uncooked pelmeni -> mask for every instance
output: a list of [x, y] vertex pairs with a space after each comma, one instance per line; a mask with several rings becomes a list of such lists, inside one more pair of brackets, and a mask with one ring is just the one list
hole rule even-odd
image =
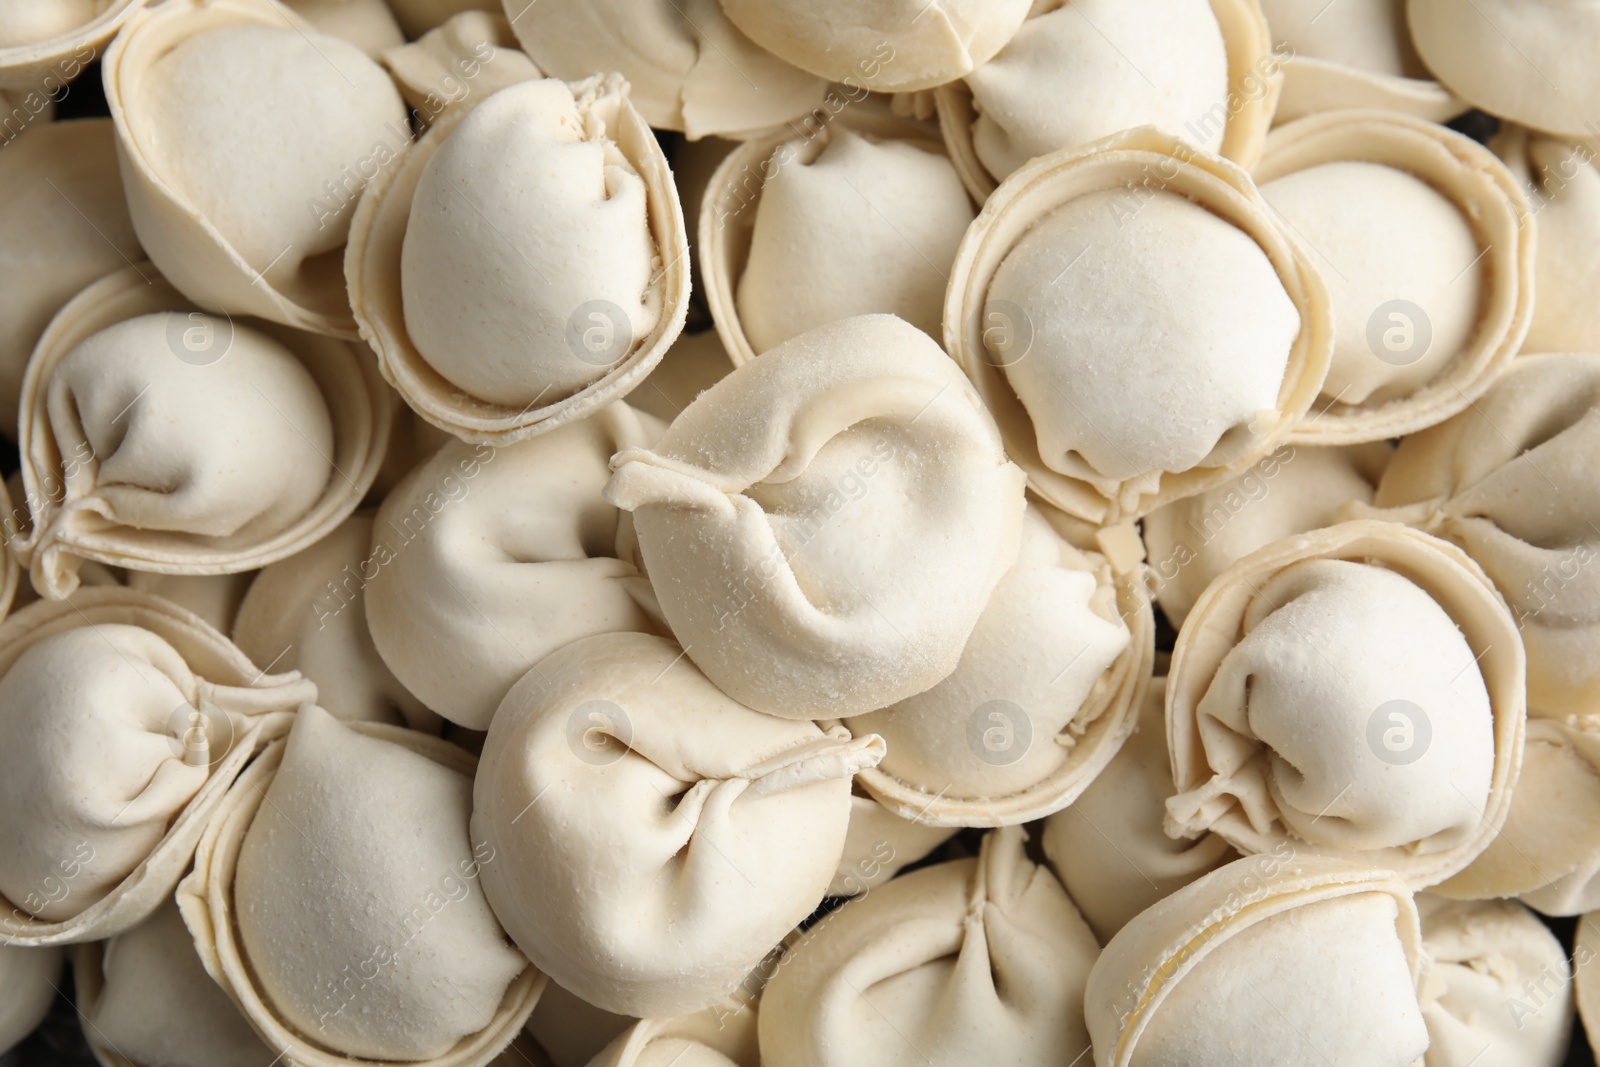
[[1493, 154], [1467, 137], [1424, 120], [1380, 111], [1344, 111], [1310, 117], [1273, 131], [1255, 175], [1263, 196], [1316, 254], [1334, 309], [1334, 357], [1315, 411], [1292, 439], [1317, 444], [1340, 444], [1392, 438], [1424, 428], [1465, 409], [1490, 386], [1521, 348], [1534, 309], [1534, 219], [1520, 185]]
[[629, 100], [628, 84], [613, 73], [570, 84], [551, 78], [516, 82], [474, 105], [448, 109], [413, 147], [368, 186], [354, 221], [345, 266], [352, 307], [386, 377], [425, 419], [465, 440], [500, 443], [553, 429], [623, 396], [649, 373], [684, 326], [689, 278], [683, 216], [662, 150]]
[[685, 132], [691, 140], [716, 135], [741, 138], [808, 115], [821, 104], [828, 82], [793, 66], [755, 44], [730, 23], [716, 0], [547, 0], [531, 5], [522, 0], [504, 0], [504, 9], [523, 48], [541, 68], [554, 77], [577, 80], [603, 70], [618, 70], [632, 85], [631, 98], [651, 127]]
[[363, 184], [411, 141], [404, 103], [386, 73], [356, 45], [318, 31], [274, 0], [182, 0], [150, 6], [134, 16], [106, 54], [103, 71], [133, 223], [148, 256], [180, 291], [206, 309], [249, 314], [298, 328], [356, 340], [356, 327], [342, 283], [342, 252]]
[[1588, 60], [1600, 46], [1600, 5], [1591, 0], [1408, 0], [1407, 17], [1416, 49], [1427, 68], [1461, 99], [1500, 118], [1558, 135], [1596, 137], [1596, 116], [1600, 114], [1600, 69]]
[[1104, 0], [1052, 0], [1034, 5], [1034, 13], [997, 55], [958, 82], [937, 89], [935, 99], [942, 129], [957, 167], [974, 196], [986, 198], [998, 183], [1035, 157], [1085, 145], [1128, 128], [1152, 125], [1249, 168], [1258, 159], [1278, 87], [1267, 27], [1256, 4], [1239, 0], [1145, 0], [1117, 3]]
[[1406, 438], [1382, 478], [1368, 514], [1406, 521], [1459, 546], [1489, 574], [1516, 616], [1528, 657], [1529, 705], [1555, 715], [1593, 715], [1600, 697], [1600, 660], [1590, 653], [1600, 632], [1600, 569], [1592, 565], [1600, 555], [1600, 490], [1589, 473], [1600, 430], [1600, 354], [1542, 354], [1519, 357], [1487, 393], [1469, 409], [1438, 426]]
[[1442, 123], [1470, 108], [1435, 80], [1416, 54], [1405, 18], [1406, 0], [1346, 0], [1331, 6], [1323, 0], [1260, 0], [1283, 71], [1283, 86], [1274, 118], [1280, 124], [1317, 112], [1350, 108], [1379, 108]]
[[1249, 555], [1221, 575], [1199, 600], [1180, 634], [1168, 682], [1166, 715], [1176, 795], [1167, 801], [1168, 833], [1188, 837], [1214, 831], [1247, 855], [1285, 847], [1390, 869], [1418, 888], [1443, 882], [1481, 854], [1504, 824], [1522, 760], [1525, 713], [1522, 650], [1513, 618], [1483, 572], [1456, 547], [1393, 522], [1349, 522], [1280, 541]]
[[509, 23], [502, 15], [473, 10], [460, 12], [413, 42], [386, 49], [377, 58], [389, 72], [421, 125], [429, 125], [447, 109], [472, 106], [487, 96], [516, 83], [542, 77], [541, 71], [518, 47]]
[[1274, 217], [1246, 173], [1227, 161], [1201, 153], [1151, 127], [1116, 134], [1088, 147], [1035, 160], [1001, 185], [965, 237], [952, 272], [944, 323], [945, 344], [994, 412], [1009, 454], [1028, 473], [1030, 487], [1049, 502], [1079, 518], [1102, 524], [1137, 517], [1156, 505], [1201, 491], [1244, 471], [1276, 447], [1307, 411], [1326, 374], [1332, 346], [1327, 292], [1306, 253]]
[[[166, 574], [108, 566], [87, 561], [79, 572], [79, 579], [84, 587], [121, 587], [158, 597], [193, 613], [220, 633], [231, 635], [234, 617], [256, 572], [208, 575]], [[21, 607], [41, 599], [29, 581], [18, 581], [13, 607]], [[0, 586], [0, 603], [4, 602], [4, 589]]]
[[632, 514], [642, 556], [666, 619], [689, 657], [726, 693], [754, 709], [790, 718], [841, 716], [882, 708], [933, 686], [953, 671], [991, 591], [1015, 558], [1024, 504], [1022, 472], [1006, 459], [992, 419], [959, 371], [928, 337], [892, 315], [869, 315], [836, 322], [790, 340], [731, 373], [684, 410], [653, 449], [629, 448], [615, 456], [607, 498]]
[[1596, 410], [1600, 355], [1545, 354], [1519, 357], [1506, 375], [1471, 409], [1434, 428], [1406, 438], [1380, 484], [1372, 509], [1351, 509], [1410, 522], [1461, 547], [1490, 575], [1515, 615], [1526, 652], [1529, 715], [1527, 764], [1504, 831], [1474, 864], [1444, 888], [1454, 895], [1516, 895], [1540, 910], [1568, 916], [1600, 905], [1600, 837], [1591, 814], [1600, 807], [1600, 749], [1594, 703], [1600, 696], [1600, 672], [1588, 651], [1600, 629], [1600, 592], [1592, 566], [1600, 552], [1600, 533], [1593, 524], [1600, 511], [1587, 470], [1600, 417]]
[[727, 156], [711, 179], [700, 217], [699, 244], [706, 258], [702, 265], [713, 319], [735, 361], [741, 364], [793, 337], [836, 320], [876, 312], [894, 314], [932, 336], [938, 336], [949, 266], [975, 210], [934, 130], [862, 105], [844, 111], [825, 125], [798, 133], [790, 127], [745, 143]]
[[315, 697], [315, 687], [296, 673], [264, 674], [220, 634], [187, 612], [161, 599], [118, 588], [84, 589], [70, 602], [38, 602], [16, 613], [0, 629], [0, 708], [8, 741], [0, 787], [0, 934], [19, 944], [69, 943], [109, 937], [142, 921], [169, 896], [226, 790], [260, 746], [287, 730], [294, 708]]
[[374, 514], [365, 511], [355, 514], [313, 546], [265, 568], [251, 581], [231, 628], [233, 641], [255, 661], [278, 670], [298, 669], [318, 685], [318, 704], [340, 719], [385, 722], [437, 733], [441, 722], [393, 675], [379, 654], [369, 631], [364, 594], [369, 583], [391, 577], [383, 572], [382, 554], [374, 549]]
[[102, 0], [55, 0], [49, 3], [38, 0], [6, 0], [0, 7], [0, 48], [10, 49], [49, 40], [79, 28], [93, 19], [100, 7], [104, 6]]
[[143, 4], [146, 0], [0, 0], [0, 90], [15, 89], [25, 93], [30, 90], [51, 96], [64, 95], [65, 84], [96, 59], [101, 48]]
[[77, 946], [73, 961], [78, 1011], [84, 1022], [84, 1035], [99, 1061], [109, 1067], [274, 1067], [284, 1051], [268, 1048], [236, 1006], [206, 972], [175, 902], [169, 901], [145, 922], [105, 942]]
[[62, 948], [23, 946], [0, 943], [0, 1055], [4, 1055], [25, 1038], [46, 1017], [60, 989], [65, 955]]
[[958, 827], [942, 826], [896, 814], [858, 787], [859, 795], [852, 795], [849, 825], [843, 853], [827, 892], [828, 896], [854, 896], [868, 891], [894, 877], [905, 866], [922, 859], [958, 832]]
[[468, 833], [475, 759], [455, 746], [408, 729], [372, 723], [342, 723], [314, 704], [301, 707], [286, 741], [269, 747], [234, 785], [200, 843], [193, 870], [179, 887], [178, 902], [206, 970], [236, 1002], [265, 1042], [308, 1067], [399, 1061], [442, 1067], [483, 1067], [508, 1045], [529, 1016], [546, 981], [508, 941], [482, 893], [482, 876], [507, 858]]
[[[628, 337], [649, 335], [661, 311], [659, 294], [650, 285], [656, 252], [648, 231], [645, 184], [621, 151], [586, 129], [576, 96], [563, 82], [547, 79], [509, 87], [470, 110], [424, 166], [413, 198], [400, 261], [406, 331], [429, 364], [456, 387], [490, 401], [511, 406], [562, 399], [601, 376], [605, 362], [575, 361], [560, 342], [572, 310], [590, 300], [622, 308]], [[574, 252], [544, 275], [525, 249], [545, 244]], [[480, 311], [486, 302], [500, 311], [486, 320]]]
[[1080, 551], [1057, 533], [1036, 505], [1025, 514], [1019, 557], [991, 595], [953, 673], [933, 687], [882, 710], [844, 720], [852, 732], [881, 734], [889, 748], [882, 764], [861, 776], [861, 784], [901, 816], [938, 825], [1005, 826], [1034, 820], [1070, 804], [1108, 762], [1132, 730], [1143, 688], [1149, 681], [1154, 646], [1149, 603], [1138, 577], [1118, 576], [1100, 554]]
[[1546, 915], [1574, 916], [1600, 908], [1600, 742], [1600, 721], [1592, 714], [1553, 715], [1530, 706], [1522, 772], [1503, 831], [1472, 864], [1443, 888], [1475, 897], [1513, 896]]
[[1539, 219], [1535, 267], [1537, 301], [1523, 350], [1530, 352], [1600, 352], [1600, 307], [1591, 297], [1600, 285], [1600, 167], [1595, 166], [1600, 143], [1563, 141], [1507, 123], [1490, 144], [1524, 188]]
[[720, 0], [727, 17], [755, 43], [796, 66], [832, 81], [882, 92], [906, 92], [934, 87], [960, 78], [991, 58], [1014, 34], [1029, 12], [1029, 0], [831, 0]]
[[63, 308], [41, 338], [24, 379], [19, 427], [32, 529], [21, 551], [42, 596], [70, 596], [83, 560], [173, 574], [214, 574], [247, 571], [296, 552], [324, 535], [351, 513], [375, 478], [385, 452], [395, 404], [366, 356], [349, 343], [260, 322], [237, 321], [201, 312], [161, 281], [148, 264], [131, 265], [96, 282]]
[[1345, 448], [1283, 445], [1236, 478], [1201, 493], [1157, 508], [1142, 519], [1142, 534], [1148, 553], [1149, 573], [1156, 600], [1174, 628], [1180, 627], [1202, 592], [1227, 567], [1257, 549], [1289, 535], [1309, 532], [1335, 523], [1340, 507], [1350, 502], [1370, 503], [1391, 450], [1385, 442]]
[[1037, 865], [1025, 854], [1026, 833], [1019, 827], [1006, 827], [985, 836], [979, 857], [934, 865], [890, 881], [827, 916], [796, 937], [762, 995], [758, 1026], [765, 1067], [908, 1067], [915, 1064], [1007, 1063], [1027, 1067], [1068, 1064], [1083, 1056], [1090, 1044], [1080, 1007], [1084, 986], [1100, 946], [1050, 869]]
[[631, 1026], [589, 1062], [587, 1067], [761, 1067], [757, 1028], [758, 1002], [748, 1001], [731, 1008], [717, 1007], [691, 1015], [641, 1020]]
[[1415, 898], [1422, 924], [1423, 948], [1430, 962], [1419, 996], [1430, 1039], [1425, 1067], [1559, 1067], [1564, 1063], [1573, 1020], [1572, 969], [1561, 943], [1529, 910], [1512, 901], [1455, 902], [1427, 893]]
[[472, 839], [493, 849], [497, 861], [483, 869], [484, 889], [512, 938], [542, 971], [584, 1000], [618, 1014], [653, 1017], [701, 1011], [731, 992], [778, 942], [823, 899], [845, 844], [852, 775], [882, 758], [883, 740], [759, 714], [720, 693], [671, 640], [640, 634], [608, 634], [575, 641], [537, 663], [510, 691], [493, 718], [473, 793]]
[[649, 583], [641, 574], [631, 518], [602, 497], [613, 453], [653, 442], [662, 431], [656, 421], [620, 402], [542, 436], [498, 448], [451, 441], [393, 490], [378, 513], [362, 582], [366, 618], [376, 649], [400, 683], [433, 711], [465, 727], [484, 731], [510, 687], [543, 657], [576, 639], [614, 631], [663, 632]]
[[0, 433], [14, 440], [19, 395], [26, 362], [49, 321], [64, 304], [94, 280], [142, 256], [130, 222], [117, 171], [112, 124], [103, 118], [40, 124], [0, 152], [0, 254]]
[[386, 0], [407, 38], [415, 40], [460, 14], [473, 12], [500, 13], [501, 7], [499, 0]]
[[1090, 975], [1084, 1001], [1096, 1067], [1273, 1067], [1286, 1063], [1360, 1064], [1364, 1067], [1415, 1067], [1430, 1043], [1418, 998], [1425, 962], [1416, 907], [1404, 883], [1388, 872], [1302, 855], [1285, 845], [1281, 851], [1237, 860], [1186, 886], [1134, 918], [1106, 945]]
[[[1033, 424], [1038, 452], [1049, 468], [1109, 484], [1233, 462], [1281, 415], [1276, 405], [1301, 320], [1261, 247], [1233, 224], [1178, 193], [1160, 190], [1126, 223], [1118, 214], [1122, 189], [1103, 189], [1075, 198], [1044, 215], [1001, 261], [988, 288], [985, 307], [1005, 303], [1022, 308], [1034, 334], [1035, 352], [1013, 352], [1021, 337], [1002, 339], [994, 356]], [[1076, 271], [1071, 260], [1080, 254], [1090, 261]], [[1113, 349], [1123, 350], [1124, 366], [1113, 359]]]
[[1133, 917], [1209, 871], [1237, 857], [1225, 840], [1211, 833], [1194, 840], [1174, 839], [1164, 832], [1165, 802], [1174, 792], [1165, 731], [1165, 678], [1157, 678], [1150, 686], [1139, 713], [1136, 729], [1112, 760], [1071, 805], [1045, 819], [1040, 839], [1045, 857], [1103, 945]]
[[319, 32], [351, 42], [376, 60], [387, 49], [403, 46], [404, 37], [385, 0], [282, 0]]
[[1600, 959], [1600, 915], [1588, 913], [1581, 918], [1577, 926], [1574, 956], [1574, 991], [1578, 1012], [1589, 1040], [1591, 1050], [1600, 1058], [1600, 1029], [1600, 979], [1593, 964]]

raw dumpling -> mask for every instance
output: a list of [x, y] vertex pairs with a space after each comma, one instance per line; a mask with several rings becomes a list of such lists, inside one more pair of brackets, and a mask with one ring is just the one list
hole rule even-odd
[[757, 1030], [757, 1003], [753, 1001], [732, 1008], [715, 1007], [692, 1015], [641, 1020], [630, 1027], [590, 1061], [587, 1067], [761, 1067]]
[[858, 795], [852, 795], [849, 825], [843, 855], [827, 892], [828, 896], [854, 896], [868, 891], [895, 876], [902, 867], [922, 859], [954, 835], [960, 828], [940, 826], [918, 819], [903, 818], [858, 788]]
[[1165, 801], [1174, 794], [1165, 730], [1165, 678], [1156, 678], [1146, 693], [1135, 730], [1112, 760], [1071, 805], [1045, 819], [1040, 838], [1044, 854], [1098, 938], [1105, 943], [1133, 917], [1194, 880], [1237, 856], [1223, 839], [1211, 833], [1194, 840], [1175, 839], [1164, 833]]
[[485, 872], [506, 859], [468, 833], [474, 760], [458, 747], [414, 731], [375, 723], [342, 723], [315, 704], [301, 708], [286, 743], [270, 748], [235, 786], [201, 844], [193, 871], [180, 886], [178, 900], [208, 973], [233, 997], [262, 1037], [300, 1062], [308, 1053], [383, 1061], [484, 1063], [509, 1044], [531, 1012], [545, 981], [507, 939], [478, 884]]
[[283, 1050], [269, 1049], [226, 994], [206, 972], [175, 902], [169, 901], [146, 921], [104, 943], [79, 947], [74, 960], [74, 974], [85, 1037], [101, 1059], [147, 1067], [272, 1067], [282, 1059]]
[[902, 92], [935, 87], [965, 75], [992, 57], [1015, 33], [1030, 10], [1028, 0], [832, 0], [720, 0], [728, 18], [759, 46], [799, 67], [831, 80], [880, 92]]
[[730, 23], [716, 0], [538, 0], [504, 0], [504, 9], [524, 50], [550, 75], [574, 81], [603, 70], [617, 70], [631, 83], [631, 98], [651, 127], [685, 132], [691, 140], [711, 135], [743, 137], [807, 115], [823, 101], [827, 81], [790, 65], [755, 44]]
[[1559, 135], [1590, 138], [1596, 135], [1596, 116], [1600, 114], [1600, 69], [1589, 60], [1600, 47], [1600, 7], [1587, 0], [1470, 0], [1408, 0], [1407, 15], [1415, 47], [1426, 67], [1463, 100], [1500, 118]]
[[1018, 560], [995, 587], [953, 673], [932, 688], [879, 711], [845, 720], [852, 732], [881, 734], [889, 748], [881, 765], [863, 776], [863, 786], [891, 803], [898, 814], [948, 825], [992, 825], [1028, 822], [1068, 805], [1111, 758], [1131, 730], [1138, 693], [1148, 679], [1152, 645], [1148, 601], [1115, 575], [1103, 557], [1076, 549], [1056, 532], [1036, 506], [1026, 512]]
[[1032, 159], [1065, 148], [1076, 148], [1128, 128], [1154, 125], [1213, 153], [1221, 149], [1226, 124], [1212, 120], [1214, 113], [1226, 116], [1229, 90], [1229, 49], [1210, 2], [1203, 0], [1060, 0], [1052, 9], [1026, 20], [1011, 41], [995, 56], [965, 78], [977, 116], [970, 135], [976, 155], [996, 183]]
[[1084, 1056], [1090, 1044], [1081, 1009], [1084, 986], [1100, 946], [1050, 869], [1037, 865], [1025, 854], [1026, 833], [1016, 826], [986, 834], [979, 857], [939, 864], [896, 878], [819, 920], [797, 936], [762, 995], [758, 1026], [764, 1067], [906, 1067], [927, 1064], [1003, 1063], [1020, 1067], [1060, 1067]]
[[125, 22], [142, 7], [146, 0], [0, 0], [0, 99], [8, 88], [42, 100], [65, 95], [65, 86], [97, 58], [99, 52]]
[[42, 42], [69, 32], [89, 22], [104, 5], [103, 0], [0, 0], [0, 48], [8, 49]]
[[437, 733], [441, 722], [397, 680], [377, 652], [368, 628], [364, 590], [373, 581], [393, 579], [383, 573], [383, 554], [374, 548], [374, 519], [370, 511], [355, 514], [326, 537], [296, 555], [268, 566], [255, 578], [243, 600], [231, 633], [236, 644], [256, 661], [280, 670], [298, 669], [318, 685], [318, 703], [337, 718], [407, 725]]
[[716, 263], [711, 276], [734, 293], [711, 297], [717, 323], [742, 362], [808, 330], [843, 318], [877, 312], [894, 314], [932, 336], [938, 336], [949, 266], [975, 210], [941, 145], [920, 127], [864, 124], [842, 117], [815, 134], [764, 139], [731, 155], [710, 186], [721, 194], [749, 198], [748, 183], [760, 176], [747, 233], [730, 224], [729, 204], [713, 210], [713, 255], [726, 254], [741, 234], [749, 244], [732, 258], [743, 261], [742, 271], [734, 275], [729, 262]]
[[575, 641], [539, 662], [505, 697], [491, 724], [474, 790], [473, 839], [493, 848], [497, 862], [484, 868], [484, 888], [513, 939], [550, 978], [593, 1005], [620, 1014], [651, 1017], [701, 1011], [732, 991], [772, 947], [821, 902], [840, 860], [848, 823], [851, 776], [882, 758], [883, 741], [756, 713], [719, 692], [671, 640], [640, 634], [609, 634]]
[[1530, 706], [1522, 771], [1503, 830], [1471, 866], [1439, 889], [1452, 895], [1479, 898], [1495, 895], [1513, 895], [1545, 915], [1572, 916], [1600, 908], [1600, 724], [1593, 715], [1553, 715]]
[[18, 403], [25, 364], [50, 319], [67, 301], [96, 279], [143, 256], [131, 224], [118, 173], [111, 122], [102, 118], [41, 124], [0, 153], [0, 189], [7, 191], [0, 201], [0, 361], [0, 432], [15, 440]]
[[1536, 300], [1524, 350], [1528, 352], [1600, 352], [1600, 304], [1591, 298], [1600, 286], [1600, 168], [1595, 165], [1598, 150], [1595, 144], [1554, 139], [1518, 126], [1503, 123], [1501, 132], [1490, 144], [1528, 194], [1530, 209], [1539, 215], [1535, 262]]
[[681, 413], [654, 449], [629, 448], [616, 455], [606, 497], [633, 515], [641, 553], [666, 619], [691, 660], [722, 690], [753, 709], [790, 718], [822, 718], [875, 710], [927, 689], [951, 673], [992, 589], [1015, 557], [1023, 508], [1022, 473], [1006, 460], [992, 420], [957, 369], [927, 336], [890, 315], [871, 315], [836, 322], [784, 343], [721, 380]]
[[136, 265], [99, 280], [63, 309], [41, 340], [24, 382], [21, 417], [24, 480], [33, 526], [22, 550], [40, 594], [54, 599], [72, 594], [83, 561], [175, 574], [218, 574], [252, 570], [312, 543], [351, 513], [375, 478], [387, 444], [394, 403], [365, 356], [344, 342], [261, 323], [240, 322], [198, 311], [163, 283], [144, 278]]
[[1084, 1002], [1096, 1067], [1276, 1067], [1284, 1063], [1411, 1067], [1430, 1045], [1418, 996], [1425, 964], [1416, 906], [1406, 886], [1389, 872], [1301, 855], [1286, 844], [1274, 852], [1235, 861], [1182, 888], [1131, 920], [1104, 948], [1090, 975]]
[[22, 946], [0, 943], [0, 1055], [7, 1053], [44, 1020], [56, 998], [61, 982], [64, 954], [61, 948]]
[[682, 210], [662, 150], [629, 101], [628, 84], [615, 74], [599, 74], [571, 84], [552, 78], [516, 82], [470, 107], [449, 108], [408, 153], [374, 182], [353, 224], [346, 273], [354, 311], [390, 382], [425, 419], [468, 441], [500, 443], [544, 432], [622, 397], [649, 373], [684, 326], [689, 277]]
[[1420, 888], [1459, 872], [1485, 849], [1504, 823], [1521, 761], [1524, 721], [1521, 648], [1512, 619], [1483, 573], [1453, 546], [1394, 523], [1352, 522], [1271, 544], [1234, 565], [1213, 583], [1187, 620], [1175, 649], [1168, 686], [1168, 727], [1176, 795], [1167, 801], [1168, 833], [1190, 837], [1212, 830], [1246, 853], [1271, 851], [1278, 843], [1393, 869]]
[[1306, 253], [1271, 213], [1247, 174], [1224, 159], [1207, 156], [1147, 126], [1035, 161], [1004, 183], [966, 234], [952, 271], [945, 318], [945, 342], [994, 412], [1009, 453], [1028, 473], [1030, 487], [1053, 505], [1087, 521], [1109, 525], [1227, 480], [1269, 454], [1299, 422], [1325, 375], [1331, 348], [1327, 295]]
[[208, 311], [251, 314], [297, 328], [355, 339], [355, 325], [341, 281], [343, 249], [364, 184], [411, 142], [404, 103], [385, 71], [354, 44], [319, 31], [274, 0], [181, 0], [151, 6], [132, 19], [105, 55], [104, 79], [121, 155], [123, 180], [135, 229], [148, 255], [168, 281]]
[[421, 124], [430, 124], [448, 109], [460, 106], [470, 107], [492, 93], [521, 81], [541, 78], [543, 73], [518, 47], [509, 22], [503, 16], [482, 11], [462, 11], [413, 42], [384, 50], [378, 59], [391, 74]]
[[[658, 255], [648, 226], [645, 183], [626, 156], [607, 138], [602, 119], [586, 118], [572, 89], [557, 79], [523, 82], [497, 93], [467, 113], [424, 166], [413, 198], [402, 250], [401, 272], [406, 331], [430, 366], [463, 391], [509, 407], [563, 399], [602, 376], [609, 365], [632, 351], [632, 340], [650, 335], [661, 312], [660, 292], [652, 286]], [[624, 311], [616, 342], [589, 360], [576, 357], [564, 340], [573, 314], [588, 303]], [[541, 266], [530, 253], [547, 253]]]
[[655, 420], [619, 403], [539, 437], [496, 448], [452, 440], [390, 493], [378, 514], [368, 564], [373, 579], [364, 583], [366, 617], [376, 649], [401, 683], [434, 712], [471, 729], [484, 731], [509, 688], [543, 657], [576, 639], [614, 631], [663, 632], [649, 585], [639, 567], [630, 518], [602, 497], [613, 452], [654, 442], [661, 430]]
[[1530, 911], [1513, 901], [1458, 902], [1423, 893], [1416, 900], [1422, 924], [1423, 949], [1431, 961], [1419, 996], [1430, 1039], [1425, 1067], [1559, 1067], [1564, 1064], [1573, 1020], [1572, 969], [1561, 943]]
[[1600, 633], [1600, 569], [1591, 565], [1600, 554], [1600, 489], [1592, 475], [1592, 458], [1600, 438], [1600, 353], [1522, 355], [1475, 406], [1438, 426], [1406, 438], [1383, 477], [1373, 502], [1377, 516], [1405, 520], [1462, 548], [1489, 574], [1515, 614], [1528, 657], [1529, 705], [1551, 715], [1592, 715], [1600, 698], [1600, 658], [1592, 653]]
[[1144, 517], [1142, 527], [1155, 597], [1173, 628], [1180, 628], [1204, 589], [1229, 566], [1255, 550], [1289, 535], [1310, 532], [1335, 523], [1340, 507], [1351, 501], [1370, 503], [1391, 449], [1382, 443], [1344, 448], [1284, 445], [1238, 477], [1196, 495], [1159, 507]]
[[13, 615], [0, 630], [0, 709], [8, 741], [0, 784], [0, 893], [6, 902], [0, 932], [21, 942], [62, 943], [110, 936], [143, 920], [170, 894], [220, 798], [258, 747], [286, 730], [295, 707], [315, 698], [315, 687], [295, 673], [264, 674], [220, 634], [174, 604], [127, 589], [84, 589], [70, 602], [38, 602]]
[[1374, 107], [1442, 123], [1470, 107], [1437, 82], [1417, 56], [1406, 21], [1406, 0], [1342, 0], [1334, 5], [1322, 0], [1260, 0], [1274, 43], [1274, 58], [1281, 60], [1283, 85], [1274, 121], [1284, 123], [1318, 111]]
[[1333, 359], [1315, 412], [1291, 439], [1316, 444], [1345, 444], [1394, 438], [1437, 423], [1466, 408], [1487, 390], [1519, 351], [1533, 314], [1534, 232], [1530, 206], [1518, 183], [1491, 152], [1464, 135], [1420, 119], [1385, 112], [1343, 112], [1308, 117], [1273, 131], [1254, 176], [1271, 207], [1314, 253], [1332, 301], [1334, 333]]

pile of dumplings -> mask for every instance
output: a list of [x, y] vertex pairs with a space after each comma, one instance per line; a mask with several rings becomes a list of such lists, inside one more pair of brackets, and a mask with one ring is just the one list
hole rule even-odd
[[181, 0], [0, 0], [0, 431], [8, 440], [0, 571], [0, 1067], [1277, 1067], [1562, 1067], [1600, 1023], [1600, 0]]

